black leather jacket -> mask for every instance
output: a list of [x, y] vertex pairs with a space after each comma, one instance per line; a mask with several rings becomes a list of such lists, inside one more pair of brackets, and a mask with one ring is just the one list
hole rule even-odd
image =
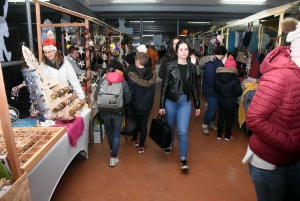
[[[178, 64], [177, 60], [175, 60], [167, 64], [167, 68], [162, 82], [161, 94], [160, 105], [160, 109], [165, 109], [165, 100], [166, 98], [174, 102], [178, 102], [183, 89], [183, 84], [181, 79], [180, 78], [180, 72], [178, 68]], [[200, 109], [200, 101], [198, 89], [197, 76], [196, 69], [195, 65], [188, 61], [188, 70], [186, 75], [187, 93], [187, 101], [191, 100], [190, 95], [191, 94], [192, 94], [194, 101], [195, 109]]]

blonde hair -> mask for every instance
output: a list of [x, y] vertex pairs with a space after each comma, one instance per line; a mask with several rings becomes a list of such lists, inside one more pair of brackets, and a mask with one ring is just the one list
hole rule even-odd
[[147, 54], [142, 52], [136, 52], [135, 60], [137, 60], [141, 63], [139, 64], [143, 66], [147, 64], [148, 58]]

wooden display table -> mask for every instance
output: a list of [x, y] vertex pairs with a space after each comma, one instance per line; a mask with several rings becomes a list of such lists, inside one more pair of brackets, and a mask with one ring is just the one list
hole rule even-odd
[[88, 137], [89, 127], [90, 109], [85, 109], [81, 111], [81, 116], [83, 117], [85, 126], [83, 134], [77, 141], [77, 146], [73, 148], [70, 144], [69, 138], [67, 133], [64, 134], [58, 142], [54, 145], [28, 174], [29, 183], [32, 201], [49, 201], [60, 179], [64, 173], [70, 163], [77, 154], [81, 152], [88, 159]]

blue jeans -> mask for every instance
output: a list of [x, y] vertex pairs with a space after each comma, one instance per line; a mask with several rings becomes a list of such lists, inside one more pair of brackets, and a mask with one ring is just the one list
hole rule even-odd
[[212, 97], [204, 95], [208, 105], [208, 107], [205, 113], [204, 120], [204, 124], [206, 125], [210, 125], [211, 121], [216, 121], [216, 112], [218, 108], [218, 102], [217, 98]]
[[111, 151], [111, 157], [117, 157], [118, 150], [119, 148], [120, 140], [121, 128], [123, 116], [119, 115], [111, 114], [104, 114], [103, 116], [103, 120], [106, 126], [108, 140]]
[[249, 163], [250, 176], [254, 184], [258, 201], [300, 201], [300, 160], [298, 163], [292, 166], [280, 166], [273, 170], [266, 170], [255, 167]]
[[191, 109], [191, 101], [187, 101], [187, 96], [185, 95], [181, 95], [178, 103], [176, 103], [167, 99], [165, 100], [166, 120], [171, 129], [172, 133], [172, 137], [171, 142], [174, 143], [175, 126], [177, 125], [178, 136], [180, 153], [180, 159], [182, 160], [186, 159], [187, 155], [188, 147], [188, 130], [190, 121]]

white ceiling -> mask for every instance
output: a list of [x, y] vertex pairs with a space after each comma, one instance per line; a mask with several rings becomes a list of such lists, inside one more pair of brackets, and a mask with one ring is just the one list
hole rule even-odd
[[[141, 2], [146, 2], [143, 4], [149, 4], [168, 5], [195, 5], [199, 6], [210, 5], [219, 5], [220, 1], [218, 0], [172, 0], [128, 0], [120, 0], [121, 3], [119, 4], [122, 4], [122, 1], [125, 2], [130, 2], [134, 4], [137, 2], [139, 3], [137, 4], [141, 4]], [[118, 2], [119, 0], [84, 0], [90, 5], [103, 5], [116, 4], [112, 2]], [[266, 3], [268, 6], [273, 7], [281, 5], [292, 2], [294, 1], [284, 0], [267, 0], [267, 3]], [[251, 1], [256, 1], [254, 0], [253, 0]]]

